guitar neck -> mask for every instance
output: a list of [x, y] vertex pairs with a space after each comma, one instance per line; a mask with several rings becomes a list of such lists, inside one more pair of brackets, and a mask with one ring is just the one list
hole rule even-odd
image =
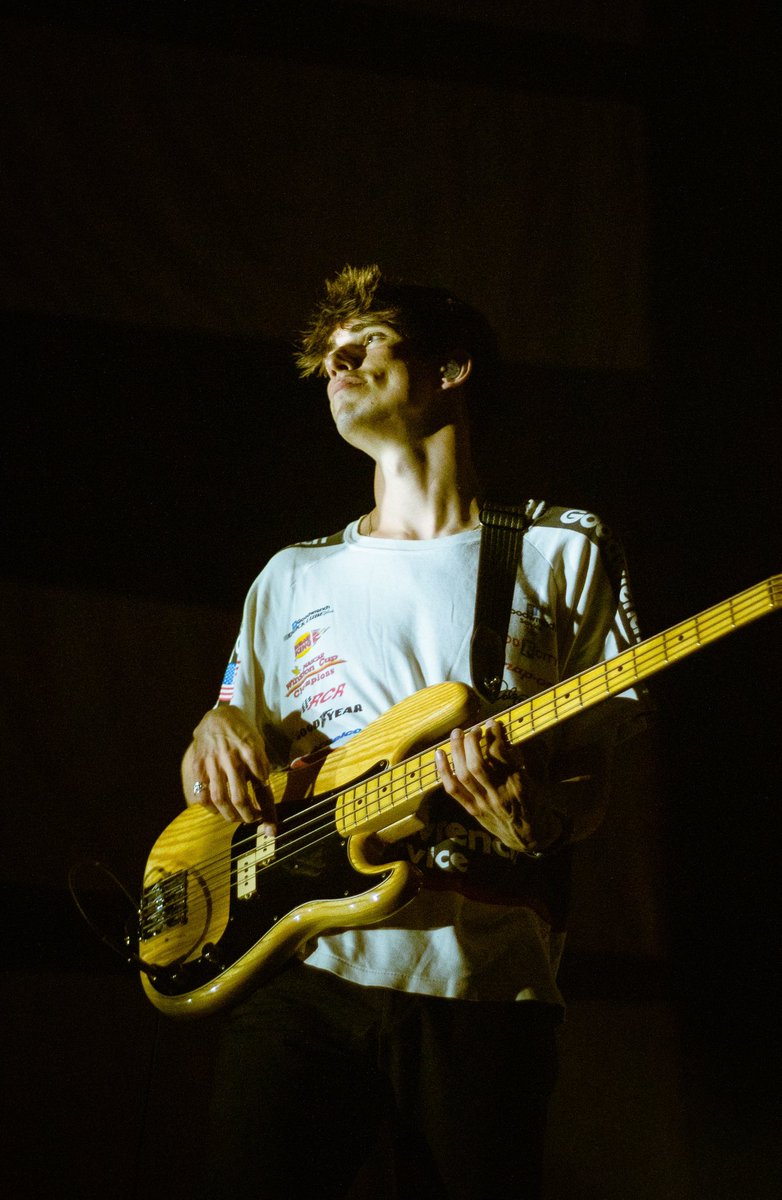
[[512, 742], [520, 742], [557, 724], [568, 717], [628, 688], [780, 606], [782, 602], [782, 576], [775, 576], [664, 631], [508, 710], [505, 715], [509, 737]]
[[[512, 743], [518, 744], [557, 725], [573, 715], [626, 690], [672, 664], [781, 606], [782, 602], [782, 575], [776, 575], [620, 653], [498, 714]], [[341, 793], [337, 805], [337, 825], [344, 835], [381, 828], [410, 814], [439, 786], [434, 752], [438, 749], [448, 750], [448, 742], [442, 742]]]

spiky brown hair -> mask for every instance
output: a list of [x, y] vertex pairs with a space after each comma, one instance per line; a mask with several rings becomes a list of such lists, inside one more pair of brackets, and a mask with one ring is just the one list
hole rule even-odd
[[335, 328], [349, 326], [352, 322], [369, 319], [393, 326], [425, 355], [446, 355], [460, 351], [467, 352], [482, 372], [496, 357], [495, 338], [490, 326], [481, 313], [443, 289], [420, 286], [385, 276], [377, 263], [361, 267], [346, 265], [333, 279], [325, 281], [324, 292], [313, 313], [307, 328], [302, 332], [296, 362], [302, 377], [325, 373], [324, 360]]

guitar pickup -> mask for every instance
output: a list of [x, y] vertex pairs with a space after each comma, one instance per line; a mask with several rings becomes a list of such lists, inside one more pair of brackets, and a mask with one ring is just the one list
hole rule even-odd
[[259, 829], [256, 834], [254, 848], [237, 858], [236, 875], [236, 883], [237, 897], [242, 900], [255, 895], [257, 888], [257, 872], [272, 861], [275, 857], [275, 837]]

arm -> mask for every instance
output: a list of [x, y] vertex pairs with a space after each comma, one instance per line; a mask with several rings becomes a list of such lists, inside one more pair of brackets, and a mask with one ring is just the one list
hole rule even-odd
[[[268, 787], [269, 765], [262, 736], [240, 708], [233, 705], [221, 705], [206, 713], [194, 731], [193, 740], [184, 755], [181, 772], [186, 804], [199, 804], [231, 821], [265, 821], [271, 833], [275, 825], [274, 804]], [[193, 787], [197, 782], [205, 786], [196, 794]]]
[[[607, 806], [611, 750], [618, 726], [618, 706], [625, 707], [627, 701], [618, 696], [579, 718], [578, 743], [562, 738], [563, 744], [572, 744], [549, 773], [544, 770], [534, 740], [516, 748], [509, 745], [499, 722], [489, 721], [485, 730], [453, 731], [449, 756], [440, 755], [439, 771], [443, 788], [507, 847], [535, 854], [586, 838], [599, 826]], [[552, 510], [547, 524], [551, 531], [549, 605], [556, 630], [557, 678], [571, 676], [622, 651], [638, 637], [622, 548], [598, 518], [579, 510]]]
[[560, 764], [559, 777], [551, 779], [538, 761], [533, 744], [525, 753], [508, 743], [503, 726], [493, 719], [485, 727], [468, 731], [454, 730], [451, 736], [451, 758], [438, 751], [438, 767], [443, 788], [504, 845], [534, 856], [587, 838], [598, 826], [606, 812], [610, 752], [599, 747], [584, 749], [566, 763]]

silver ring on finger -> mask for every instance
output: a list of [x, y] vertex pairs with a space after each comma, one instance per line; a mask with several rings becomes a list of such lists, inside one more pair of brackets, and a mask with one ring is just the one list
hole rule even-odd
[[194, 795], [198, 796], [204, 791], [208, 790], [209, 784], [201, 781], [194, 782], [192, 790]]

